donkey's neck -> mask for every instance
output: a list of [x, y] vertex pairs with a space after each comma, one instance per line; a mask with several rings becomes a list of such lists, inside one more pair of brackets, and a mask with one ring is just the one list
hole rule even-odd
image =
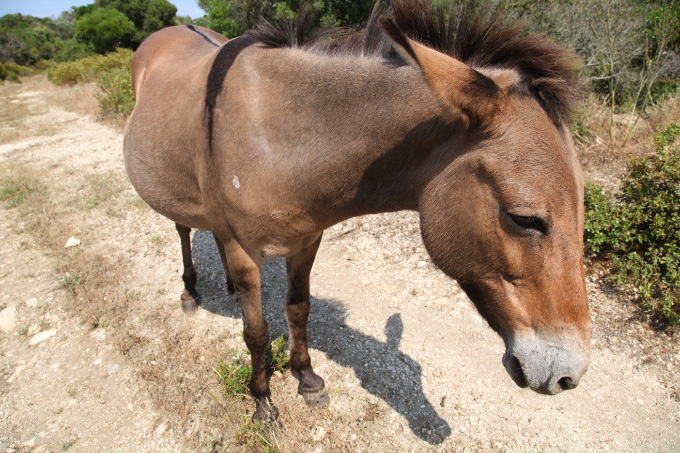
[[278, 178], [286, 180], [292, 197], [303, 202], [306, 210], [320, 214], [320, 222], [331, 224], [357, 215], [417, 208], [422, 179], [421, 168], [432, 151], [448, 137], [441, 118], [442, 109], [419, 74], [410, 67], [393, 65], [378, 59], [320, 56], [297, 50], [276, 50], [254, 49], [240, 67], [247, 79], [248, 89], [242, 91], [251, 119], [250, 134], [260, 146], [257, 156]]

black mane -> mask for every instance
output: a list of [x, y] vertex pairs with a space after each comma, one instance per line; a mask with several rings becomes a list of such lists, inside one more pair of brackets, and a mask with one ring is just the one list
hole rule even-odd
[[387, 9], [381, 8], [378, 0], [365, 28], [354, 32], [344, 29], [315, 34], [311, 29], [308, 8], [301, 8], [297, 23], [268, 21], [263, 22], [250, 33], [258, 40], [271, 47], [299, 47], [326, 54], [349, 54], [369, 56], [379, 56], [389, 59], [399, 58], [381, 27], [389, 21], [410, 38], [455, 58], [476, 69], [492, 68], [513, 69], [520, 74], [521, 82], [513, 91], [534, 96], [555, 121], [568, 120], [580, 88], [578, 76], [579, 60], [572, 51], [553, 43], [547, 38], [534, 34], [526, 34], [526, 23], [505, 20], [506, 13], [491, 5], [472, 0], [453, 0], [450, 8], [432, 0], [393, 0]]

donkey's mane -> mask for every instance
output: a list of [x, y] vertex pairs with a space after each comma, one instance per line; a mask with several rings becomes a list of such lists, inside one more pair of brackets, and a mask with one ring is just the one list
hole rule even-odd
[[347, 55], [378, 56], [391, 60], [402, 59], [394, 50], [382, 27], [397, 29], [408, 37], [457, 59], [476, 69], [512, 69], [518, 72], [521, 82], [512, 88], [514, 93], [534, 96], [555, 121], [568, 120], [579, 91], [578, 60], [573, 52], [551, 42], [547, 37], [527, 33], [525, 22], [505, 20], [507, 13], [483, 2], [472, 0], [453, 0], [449, 9], [441, 2], [430, 0], [393, 0], [387, 9], [381, 8], [378, 0], [365, 27], [353, 32], [345, 28], [319, 33], [310, 30], [308, 9], [302, 7], [295, 23], [287, 22], [264, 21], [250, 32], [257, 40], [271, 47], [296, 47], [328, 55]]

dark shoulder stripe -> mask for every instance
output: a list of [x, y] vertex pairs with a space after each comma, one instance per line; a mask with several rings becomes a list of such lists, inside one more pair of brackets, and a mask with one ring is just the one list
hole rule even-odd
[[214, 111], [217, 99], [222, 90], [227, 73], [240, 52], [258, 41], [253, 37], [248, 35], [244, 35], [226, 42], [219, 50], [214, 60], [207, 80], [207, 84], [205, 102], [205, 107], [208, 131], [208, 137], [210, 153], [212, 153]]

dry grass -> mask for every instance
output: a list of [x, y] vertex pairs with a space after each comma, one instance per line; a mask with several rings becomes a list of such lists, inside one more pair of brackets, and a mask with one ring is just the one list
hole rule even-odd
[[92, 209], [110, 201], [128, 188], [125, 180], [120, 176], [113, 174], [90, 174], [85, 177], [83, 185], [81, 187], [81, 191], [86, 194], [84, 199], [79, 200], [81, 209]]
[[[649, 108], [647, 113], [639, 120], [628, 142], [624, 148], [611, 145], [609, 137], [609, 108], [592, 93], [585, 98], [573, 129], [581, 138], [576, 141], [580, 159], [586, 179], [614, 189], [625, 172], [629, 161], [631, 157], [649, 154], [654, 152], [652, 137], [658, 128], [667, 126], [673, 121], [680, 121], [680, 92], [668, 97], [656, 106]], [[627, 116], [618, 114], [615, 118], [614, 134], [619, 140], [625, 133]]]

